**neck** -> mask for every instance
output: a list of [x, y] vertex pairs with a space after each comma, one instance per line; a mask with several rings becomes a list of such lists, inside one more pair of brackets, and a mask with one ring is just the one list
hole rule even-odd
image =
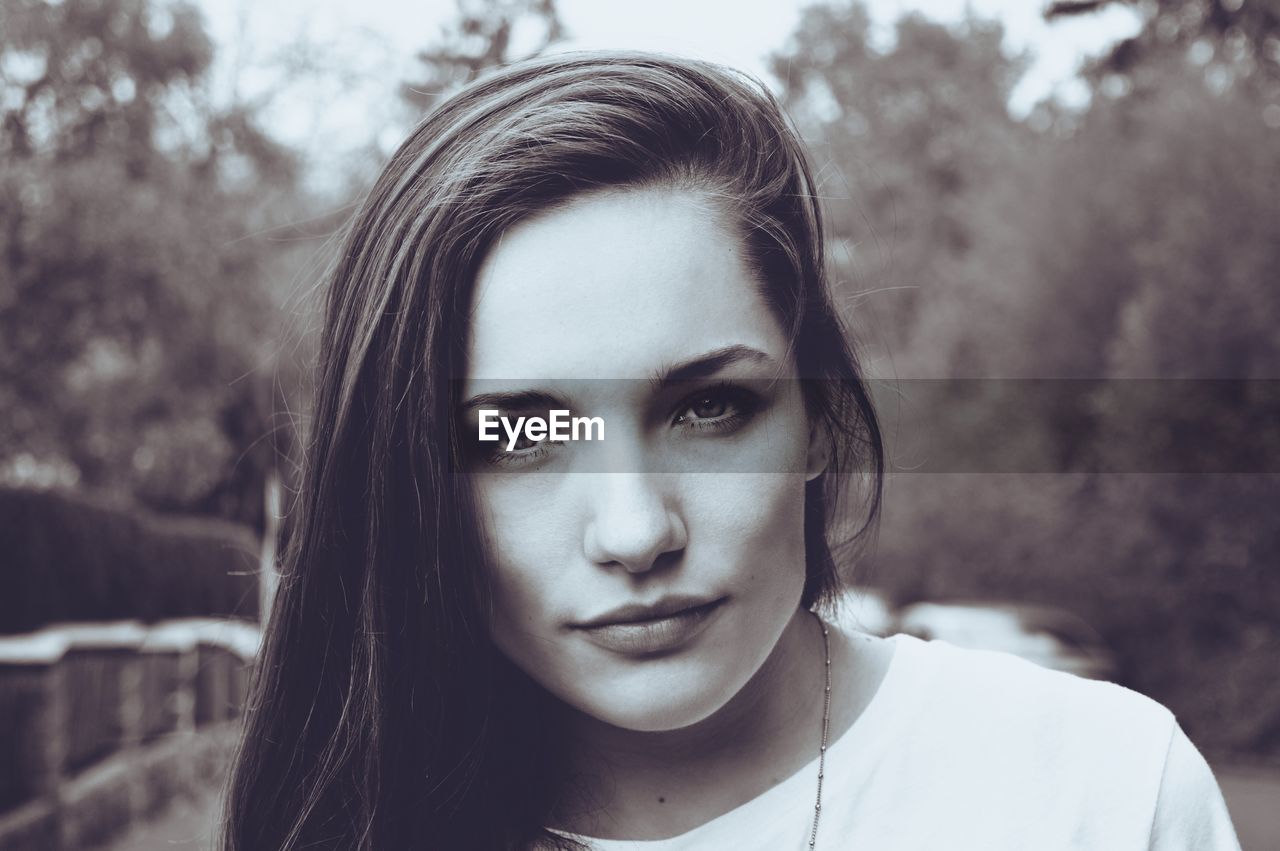
[[823, 642], [820, 622], [806, 610], [797, 609], [764, 665], [730, 701], [706, 719], [683, 729], [655, 732], [625, 730], [576, 712], [569, 721], [572, 772], [591, 788], [590, 798], [574, 808], [594, 811], [597, 817], [586, 831], [573, 815], [567, 818], [575, 830], [598, 836], [617, 833], [630, 838], [662, 838], [685, 831], [758, 795], [809, 763], [819, 752], [825, 679]]

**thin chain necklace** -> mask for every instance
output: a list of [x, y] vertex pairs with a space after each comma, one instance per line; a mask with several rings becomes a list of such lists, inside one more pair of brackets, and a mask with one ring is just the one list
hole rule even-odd
[[812, 826], [808, 846], [811, 850], [815, 848], [821, 809], [822, 788], [825, 771], [825, 753], [827, 749], [829, 728], [831, 693], [831, 664], [828, 633], [828, 627], [821, 617], [814, 613], [822, 629], [825, 663], [825, 675], [824, 708], [822, 726], [822, 738], [817, 779], [817, 789]]

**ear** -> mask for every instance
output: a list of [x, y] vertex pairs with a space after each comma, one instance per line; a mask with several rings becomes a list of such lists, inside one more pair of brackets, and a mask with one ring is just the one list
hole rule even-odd
[[821, 420], [815, 420], [810, 426], [809, 441], [806, 462], [806, 481], [813, 481], [825, 471], [830, 462], [832, 452], [831, 437], [826, 423]]

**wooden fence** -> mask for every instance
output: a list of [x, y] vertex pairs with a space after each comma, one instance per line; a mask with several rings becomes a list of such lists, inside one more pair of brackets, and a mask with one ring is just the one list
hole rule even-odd
[[238, 620], [186, 619], [145, 627], [136, 622], [55, 625], [26, 635], [0, 637], [0, 851], [63, 851], [93, 847], [163, 809], [171, 798], [200, 789], [219, 778], [239, 727], [238, 721], [258, 643], [258, 627]]

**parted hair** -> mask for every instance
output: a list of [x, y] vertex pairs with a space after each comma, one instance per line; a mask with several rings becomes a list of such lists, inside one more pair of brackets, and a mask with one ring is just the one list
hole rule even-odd
[[672, 187], [708, 198], [740, 237], [764, 301], [787, 334], [810, 414], [828, 431], [832, 450], [827, 470], [805, 489], [806, 605], [829, 598], [838, 583], [832, 536], [847, 479], [860, 481], [862, 522], [841, 543], [857, 543], [872, 529], [879, 507], [884, 464], [880, 428], [851, 343], [827, 287], [820, 208], [803, 145], [768, 90], [750, 78], [711, 63], [648, 53], [592, 52], [544, 57], [499, 69], [436, 105], [392, 156], [343, 232], [327, 278], [326, 308], [299, 490], [289, 512], [277, 594], [270, 614], [227, 795], [221, 842], [225, 851], [280, 849], [510, 849], [573, 844], [542, 829], [561, 784], [556, 702], [503, 658], [490, 641], [487, 557], [469, 484], [456, 463], [461, 449], [453, 395], [466, 367], [468, 320], [477, 270], [501, 233], [527, 218], [596, 191]]

